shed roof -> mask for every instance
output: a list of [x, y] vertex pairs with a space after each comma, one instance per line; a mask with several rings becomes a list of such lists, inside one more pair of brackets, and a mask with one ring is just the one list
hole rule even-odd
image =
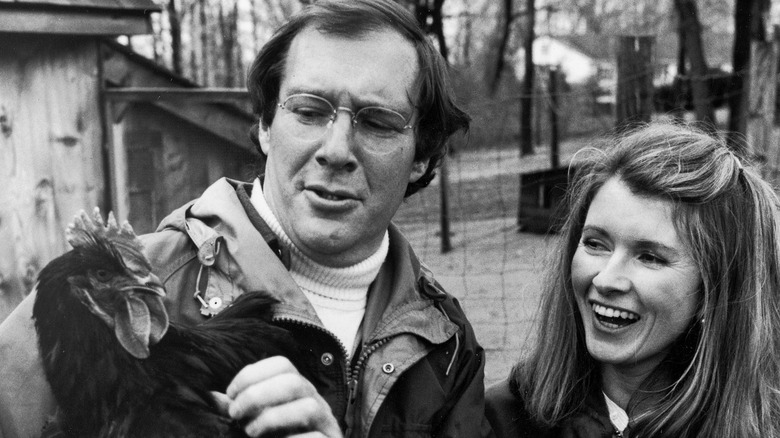
[[49, 7], [55, 8], [100, 9], [123, 10], [159, 11], [160, 7], [152, 0], [0, 0], [0, 6], [6, 4], [13, 4], [20, 6], [34, 7], [40, 10]]
[[133, 35], [150, 33], [152, 29], [148, 14], [162, 10], [153, 0], [0, 0], [0, 32], [21, 33], [87, 35]]

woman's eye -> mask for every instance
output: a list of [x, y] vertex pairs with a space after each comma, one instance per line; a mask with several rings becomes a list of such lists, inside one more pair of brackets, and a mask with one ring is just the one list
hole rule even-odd
[[605, 248], [603, 244], [599, 241], [594, 239], [583, 239], [582, 241], [582, 245], [587, 248], [589, 249], [596, 250], [600, 250]]
[[647, 263], [653, 264], [657, 264], [661, 265], [666, 263], [665, 259], [662, 258], [654, 254], [650, 253], [644, 253], [639, 256], [639, 260], [644, 262]]

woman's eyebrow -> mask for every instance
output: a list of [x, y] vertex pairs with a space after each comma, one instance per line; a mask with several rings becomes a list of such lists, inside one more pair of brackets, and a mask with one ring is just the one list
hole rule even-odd
[[674, 247], [665, 244], [655, 240], [647, 239], [638, 239], [633, 242], [635, 246], [640, 249], [649, 249], [677, 255], [680, 253], [680, 250]]

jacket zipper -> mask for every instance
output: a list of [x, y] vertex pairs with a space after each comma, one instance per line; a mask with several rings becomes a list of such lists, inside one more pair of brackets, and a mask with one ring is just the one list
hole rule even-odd
[[386, 337], [368, 344], [364, 344], [361, 353], [354, 366], [347, 366], [347, 379], [349, 391], [349, 400], [350, 405], [355, 402], [357, 388], [359, 380], [360, 374], [369, 355], [371, 354], [391, 339], [391, 337]]

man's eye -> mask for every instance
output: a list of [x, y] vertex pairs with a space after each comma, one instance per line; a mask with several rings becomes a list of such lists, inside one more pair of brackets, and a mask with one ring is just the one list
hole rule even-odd
[[330, 113], [321, 109], [310, 107], [300, 107], [291, 109], [291, 110], [295, 115], [301, 118], [308, 119], [327, 119]]
[[378, 118], [363, 117], [359, 121], [361, 127], [373, 132], [384, 132], [397, 131], [398, 129], [383, 119]]

